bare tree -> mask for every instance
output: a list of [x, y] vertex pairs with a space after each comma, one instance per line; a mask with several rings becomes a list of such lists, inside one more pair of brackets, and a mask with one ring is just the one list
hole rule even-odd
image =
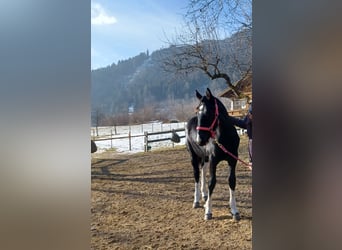
[[189, 0], [187, 11], [185, 16], [188, 21], [200, 20], [202, 23], [206, 23], [206, 27], [222, 27], [224, 30], [229, 32], [228, 34], [232, 32], [236, 32], [242, 29], [246, 28], [252, 30], [252, 0]]
[[95, 113], [93, 118], [94, 118], [95, 125], [96, 129], [96, 136], [98, 136], [98, 126], [101, 126], [105, 118], [105, 116], [100, 109], [101, 108], [96, 108]]
[[165, 70], [186, 75], [192, 72], [200, 70], [213, 80], [221, 78], [227, 83], [237, 97], [242, 93], [232, 84], [231, 75], [234, 70], [239, 72], [239, 76], [233, 77], [238, 79], [250, 72], [252, 68], [251, 57], [252, 50], [251, 37], [252, 24], [251, 11], [251, 0], [190, 0], [187, 11], [184, 17], [185, 25], [181, 33], [177, 34], [174, 39], [168, 41], [172, 52], [167, 57], [163, 59]]

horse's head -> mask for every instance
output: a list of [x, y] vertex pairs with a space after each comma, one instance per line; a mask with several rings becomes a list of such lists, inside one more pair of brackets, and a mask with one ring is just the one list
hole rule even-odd
[[202, 146], [206, 145], [209, 141], [210, 137], [214, 138], [216, 134], [215, 130], [217, 126], [218, 122], [218, 107], [216, 99], [212, 94], [210, 90], [207, 87], [206, 95], [202, 96], [196, 89], [196, 97], [201, 101], [197, 108], [197, 117], [198, 123], [196, 128], [197, 134], [196, 140], [198, 144]]

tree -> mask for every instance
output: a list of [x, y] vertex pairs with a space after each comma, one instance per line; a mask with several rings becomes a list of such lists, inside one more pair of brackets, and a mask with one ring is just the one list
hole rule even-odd
[[96, 108], [95, 113], [93, 117], [94, 117], [94, 119], [96, 130], [96, 136], [100, 136], [98, 134], [98, 126], [102, 126], [101, 125], [105, 117], [105, 115], [101, 112], [100, 108]]
[[252, 33], [251, 0], [190, 0], [188, 5], [186, 14], [184, 15], [185, 25], [181, 33], [176, 35], [173, 40], [167, 39], [172, 51], [167, 57], [163, 58], [164, 68], [167, 71], [186, 75], [199, 70], [203, 72], [213, 80], [221, 78], [225, 80], [226, 84], [231, 88], [238, 98], [241, 94], [232, 83], [231, 77], [235, 74], [234, 78], [239, 79], [250, 72], [252, 68], [251, 56], [252, 50], [251, 35]]
[[228, 35], [234, 33], [243, 29], [252, 29], [252, 0], [189, 0], [189, 2], [185, 16], [187, 20], [191, 22], [196, 21], [200, 21], [202, 24], [206, 23], [206, 27], [213, 27], [222, 28], [226, 31]]

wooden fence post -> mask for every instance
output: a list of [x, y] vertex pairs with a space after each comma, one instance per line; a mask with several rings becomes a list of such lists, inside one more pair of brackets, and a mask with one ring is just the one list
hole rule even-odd
[[147, 152], [148, 144], [148, 133], [146, 130], [144, 133], [144, 151]]
[[129, 151], [131, 151], [131, 132], [130, 130], [128, 135], [129, 139]]
[[111, 128], [111, 148], [113, 148], [112, 144], [113, 136], [113, 132]]

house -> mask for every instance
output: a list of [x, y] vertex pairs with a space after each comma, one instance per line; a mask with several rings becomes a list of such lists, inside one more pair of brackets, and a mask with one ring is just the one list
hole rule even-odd
[[240, 79], [240, 80], [233, 84], [238, 92], [239, 96], [236, 95], [234, 91], [230, 88], [229, 87], [225, 90], [217, 95], [220, 97], [224, 97], [230, 99], [230, 105], [227, 106], [228, 111], [229, 115], [237, 117], [243, 117], [247, 113], [249, 106], [249, 105], [252, 101], [252, 72], [247, 72], [245, 76]]

